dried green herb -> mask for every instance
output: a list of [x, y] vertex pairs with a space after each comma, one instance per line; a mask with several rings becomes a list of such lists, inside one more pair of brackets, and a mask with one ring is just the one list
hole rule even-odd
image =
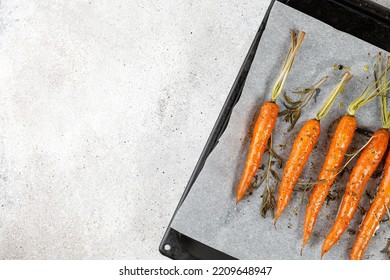
[[298, 182], [298, 185], [304, 185], [304, 187], [302, 188], [294, 189], [294, 191], [302, 192], [302, 194], [300, 204], [302, 204], [305, 200], [308, 201], [309, 201], [309, 198], [307, 194], [311, 191], [314, 186], [315, 185], [320, 182], [322, 182], [322, 180], [318, 182], [311, 182], [312, 178], [310, 178], [308, 182], [302, 183], [303, 182]]
[[374, 198], [374, 197], [367, 189], [366, 192], [365, 191], [367, 197], [368, 197], [371, 202]]
[[279, 169], [283, 167], [283, 160], [275, 151], [272, 146], [268, 145], [267, 150], [268, 154], [269, 152], [270, 157], [272, 157], [276, 159], [277, 163], [277, 165]]
[[331, 190], [328, 194], [326, 198], [326, 205], [329, 206], [330, 202], [336, 200], [340, 200], [343, 193], [343, 189], [337, 189], [335, 190]]
[[358, 205], [358, 207], [357, 207], [363, 217], [366, 213], [366, 211], [362, 206]]
[[[258, 183], [259, 181], [259, 175], [255, 175], [253, 180], [251, 184], [249, 189], [251, 190], [249, 191], [253, 191], [255, 189], [259, 188], [260, 184]], [[261, 176], [260, 179], [261, 181]]]
[[290, 123], [290, 126], [287, 131], [291, 131], [300, 117], [303, 109], [308, 103], [314, 95], [320, 91], [319, 87], [329, 78], [326, 75], [323, 79], [313, 86], [309, 88], [305, 88], [294, 91], [291, 93], [298, 95], [299, 99], [295, 101], [284, 92], [284, 101], [283, 103], [286, 109], [279, 113], [280, 116], [284, 116], [284, 121]]
[[262, 196], [262, 203], [260, 211], [262, 217], [265, 218], [268, 211], [271, 211], [272, 216], [274, 219], [274, 210], [276, 205], [276, 201], [274, 196], [275, 190], [277, 188], [269, 188], [269, 186], [266, 186], [266, 188], [263, 193]]
[[278, 148], [282, 149], [286, 149], [287, 145], [288, 144], [281, 144], [277, 146]]
[[262, 202], [260, 210], [261, 215], [264, 219], [270, 210], [273, 218], [274, 216], [274, 210], [276, 205], [276, 201], [274, 195], [276, 189], [280, 181], [280, 179], [275, 170], [275, 167], [279, 169], [283, 166], [283, 161], [281, 157], [277, 154], [273, 148], [272, 135], [271, 135], [266, 152], [269, 156], [267, 165], [263, 175], [261, 177], [256, 183], [259, 187], [265, 181], [265, 188], [262, 195]]
[[333, 70], [336, 70], [334, 71], [338, 70], [340, 71], [344, 69], [348, 71], [352, 68], [351, 67], [342, 65], [341, 64], [337, 65], [339, 64], [334, 64], [333, 66]]

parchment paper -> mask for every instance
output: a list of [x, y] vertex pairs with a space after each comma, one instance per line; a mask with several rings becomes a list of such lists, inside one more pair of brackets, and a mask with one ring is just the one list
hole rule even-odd
[[[323, 207], [308, 245], [301, 256], [302, 230], [304, 215], [307, 202], [303, 192], [294, 192], [289, 205], [278, 222], [275, 230], [270, 213], [265, 220], [260, 215], [261, 195], [264, 189], [264, 185], [236, 206], [235, 201], [236, 186], [242, 173], [250, 142], [249, 132], [262, 103], [270, 98], [270, 94], [281, 68], [290, 43], [289, 29], [297, 29], [305, 31], [307, 35], [299, 51], [285, 86], [285, 91], [290, 92], [298, 87], [307, 87], [313, 85], [323, 77], [329, 75], [329, 79], [322, 87], [317, 97], [303, 110], [303, 114], [292, 132], [287, 133], [288, 124], [279, 117], [274, 135], [275, 146], [287, 143], [287, 148], [276, 150], [286, 161], [290, 152], [293, 140], [304, 122], [315, 117], [317, 111], [325, 99], [343, 75], [345, 70], [334, 70], [334, 64], [349, 67], [354, 77], [336, 101], [330, 114], [321, 121], [322, 133], [318, 143], [301, 177], [301, 181], [306, 181], [311, 177], [316, 180], [329, 144], [329, 138], [339, 117], [345, 114], [348, 104], [361, 93], [365, 87], [374, 62], [380, 49], [348, 34], [339, 31], [319, 21], [276, 1], [272, 10], [245, 85], [242, 95], [232, 114], [229, 124], [218, 145], [209, 156], [203, 169], [173, 221], [173, 228], [190, 237], [221, 251], [240, 259], [319, 259], [324, 238], [330, 229], [336, 215], [346, 182], [353, 162], [332, 187], [332, 194], [341, 189], [341, 195]], [[347, 259], [363, 216], [358, 210], [347, 232], [344, 233], [342, 238], [324, 258], [329, 259]], [[358, 126], [374, 131], [381, 127], [380, 108], [379, 99], [371, 103], [357, 114]], [[390, 226], [384, 222], [373, 238], [365, 255], [372, 259], [385, 259], [387, 255], [379, 252], [386, 246], [386, 238], [390, 236]], [[356, 150], [369, 138], [357, 133], [350, 150]], [[380, 176], [370, 181], [366, 189], [374, 194], [380, 181]], [[360, 205], [367, 211], [370, 200], [367, 195], [363, 195]], [[280, 109], [284, 108], [279, 99]], [[263, 163], [268, 159], [264, 155]], [[281, 176], [282, 170], [277, 172]]]

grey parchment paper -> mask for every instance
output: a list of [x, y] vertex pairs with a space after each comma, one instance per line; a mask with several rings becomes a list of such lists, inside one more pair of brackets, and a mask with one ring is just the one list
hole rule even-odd
[[[347, 105], [364, 90], [375, 60], [380, 49], [357, 38], [337, 30], [319, 21], [283, 4], [276, 2], [272, 10], [250, 71], [241, 97], [233, 112], [229, 123], [217, 146], [209, 156], [203, 169], [173, 221], [172, 228], [190, 237], [239, 259], [319, 259], [322, 243], [335, 218], [351, 166], [338, 178], [331, 191], [335, 199], [324, 205], [311, 238], [301, 257], [300, 255], [303, 221], [307, 201], [303, 192], [294, 192], [289, 205], [279, 220], [275, 230], [270, 212], [264, 220], [260, 215], [261, 198], [264, 188], [264, 184], [236, 206], [235, 201], [236, 186], [243, 170], [250, 142], [249, 133], [262, 103], [270, 98], [270, 93], [279, 73], [290, 44], [290, 29], [304, 30], [307, 34], [299, 51], [285, 86], [285, 91], [290, 92], [298, 87], [307, 87], [313, 85], [327, 74], [330, 79], [322, 86], [319, 94], [305, 109], [293, 131], [287, 133], [288, 124], [279, 117], [274, 134], [274, 145], [287, 144], [286, 149], [276, 148], [278, 152], [286, 162], [290, 152], [293, 141], [303, 122], [315, 117], [317, 110], [345, 72], [334, 68], [334, 64], [346, 66], [354, 76], [342, 94], [337, 99], [330, 114], [321, 121], [322, 129], [319, 141], [309, 160], [301, 177], [301, 181], [306, 181], [310, 178], [316, 179], [320, 169], [329, 144], [329, 138], [339, 118], [346, 113]], [[358, 210], [353, 220], [341, 239], [324, 258], [329, 259], [347, 259], [363, 216]], [[375, 131], [381, 127], [380, 108], [379, 99], [371, 103], [357, 114], [358, 127]], [[390, 236], [390, 225], [383, 223], [373, 238], [365, 255], [372, 259], [385, 259], [387, 255], [379, 252], [386, 246], [386, 238]], [[369, 138], [357, 132], [350, 150], [357, 150]], [[380, 179], [377, 173], [365, 189], [374, 195]], [[368, 195], [363, 195], [360, 205], [367, 211], [369, 203]], [[263, 162], [267, 161], [267, 156], [263, 156]], [[284, 108], [279, 99], [280, 109]], [[282, 170], [277, 172], [281, 176]]]

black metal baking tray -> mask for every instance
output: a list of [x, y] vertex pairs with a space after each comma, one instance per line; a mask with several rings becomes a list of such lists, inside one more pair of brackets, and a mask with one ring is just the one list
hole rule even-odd
[[[339, 30], [343, 31], [390, 52], [390, 10], [382, 6], [366, 0], [272, 0], [270, 5], [256, 34], [252, 44], [240, 70], [236, 78], [210, 135], [183, 194], [173, 215], [172, 220], [190, 191], [192, 186], [203, 167], [208, 156], [217, 144], [227, 125], [232, 111], [235, 105], [238, 101], [245, 84], [246, 78], [257, 50], [261, 36], [266, 26], [269, 14], [275, 1], [281, 2], [321, 21]], [[201, 259], [211, 259], [226, 260], [235, 258], [184, 235], [170, 227], [170, 223], [159, 246], [160, 253], [172, 259], [188, 260]]]

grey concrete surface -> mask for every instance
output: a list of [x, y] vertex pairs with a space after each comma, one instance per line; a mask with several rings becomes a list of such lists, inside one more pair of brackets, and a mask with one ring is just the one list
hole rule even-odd
[[159, 259], [158, 245], [193, 169], [268, 5], [268, 1], [251, 0], [179, 1], [126, 1], [96, 0], [82, 1], [2, 0], [0, 7], [0, 148], [0, 259]]
[[[270, 0], [133, 1], [87, 0], [2, 0], [0, 7], [0, 259], [163, 259], [157, 249], [161, 238], [176, 206], [268, 5]], [[381, 0], [382, 4], [389, 4], [387, 0]]]
[[372, 1], [377, 3], [385, 7], [390, 8], [390, 0], [372, 0]]

